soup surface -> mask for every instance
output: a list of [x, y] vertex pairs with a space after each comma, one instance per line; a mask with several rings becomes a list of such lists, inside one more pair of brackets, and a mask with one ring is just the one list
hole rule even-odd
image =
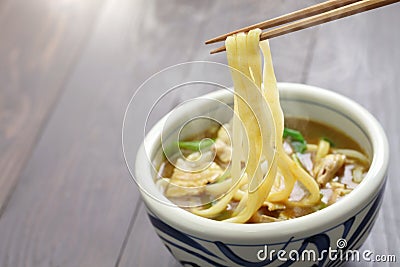
[[[370, 161], [358, 143], [342, 132], [324, 124], [303, 119], [289, 117], [285, 119], [285, 128], [283, 136], [283, 144], [285, 152], [303, 169], [313, 177], [319, 186], [320, 196], [320, 201], [312, 205], [297, 205], [300, 201], [308, 196], [309, 192], [302, 183], [296, 181], [290, 191], [289, 199], [282, 201], [276, 201], [271, 195], [284, 189], [284, 177], [278, 175], [275, 179], [270, 196], [266, 196], [263, 204], [246, 223], [260, 223], [281, 221], [303, 216], [317, 211], [335, 203], [348, 194], [360, 183], [369, 169]], [[162, 190], [166, 197], [179, 206], [189, 211], [211, 208], [221, 197], [230, 192], [232, 185], [230, 174], [231, 150], [230, 138], [231, 122], [221, 127], [213, 127], [189, 139], [179, 143], [182, 153], [176, 156], [172, 162], [165, 159], [160, 166], [156, 179], [157, 186]], [[211, 218], [220, 221], [230, 217], [237, 207], [245, 194], [247, 184], [243, 184], [223, 210]], [[243, 158], [242, 169], [247, 165]], [[268, 166], [264, 166], [264, 172], [268, 172]], [[200, 164], [206, 166], [199, 168]], [[207, 165], [202, 164], [208, 161]]]

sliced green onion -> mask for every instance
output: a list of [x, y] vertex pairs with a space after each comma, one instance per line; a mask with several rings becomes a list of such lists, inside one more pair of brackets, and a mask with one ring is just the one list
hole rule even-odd
[[326, 137], [322, 137], [321, 139], [328, 142], [329, 143], [331, 147], [335, 147], [335, 143], [330, 139]]
[[214, 144], [215, 141], [212, 139], [202, 139], [204, 140], [194, 141], [182, 141], [178, 142], [179, 148], [184, 149], [195, 151], [199, 151], [205, 148], [209, 147]]
[[329, 205], [326, 203], [322, 200], [324, 196], [321, 192], [320, 194], [320, 203], [313, 208], [316, 211], [321, 210], [327, 207]]
[[328, 206], [327, 203], [326, 203], [322, 201], [321, 201], [317, 208], [317, 210], [321, 210], [327, 207]]
[[292, 141], [306, 142], [303, 136], [299, 131], [288, 128], [285, 127], [283, 133], [283, 138], [291, 137]]
[[294, 141], [295, 142], [291, 142], [291, 146], [292, 146], [295, 152], [301, 153], [303, 154], [307, 149], [307, 145], [305, 141], [304, 142], [300, 142]]
[[288, 128], [284, 128], [283, 134], [283, 138], [285, 138], [289, 137], [290, 141], [291, 141], [291, 145], [294, 151], [300, 153], [304, 153], [307, 149], [307, 144], [303, 136], [299, 131]]

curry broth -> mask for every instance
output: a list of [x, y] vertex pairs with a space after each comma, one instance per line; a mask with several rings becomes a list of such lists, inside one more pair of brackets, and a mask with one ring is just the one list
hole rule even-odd
[[[318, 144], [321, 138], [326, 138], [331, 141], [334, 148], [343, 148], [356, 150], [364, 154], [365, 154], [360, 145], [350, 137], [341, 131], [330, 126], [318, 122], [292, 117], [285, 118], [285, 127], [287, 127], [301, 132], [308, 144]], [[314, 206], [308, 207], [286, 206], [285, 210], [270, 211], [265, 207], [260, 208], [259, 212], [265, 215], [275, 217], [282, 216], [287, 219], [291, 219], [303, 216], [314, 212], [334, 203], [335, 202], [323, 203], [322, 200]], [[160, 166], [158, 174], [158, 178], [171, 178], [174, 168], [173, 164], [165, 160]], [[201, 140], [203, 138], [216, 138], [216, 130], [212, 128], [197, 135], [187, 139], [187, 141]], [[231, 200], [225, 211], [213, 219], [218, 220], [222, 220], [227, 218], [232, 212], [232, 208], [237, 206], [238, 202]], [[343, 179], [346, 179], [346, 168], [342, 168], [334, 182], [341, 183]], [[321, 196], [331, 189], [328, 183], [328, 186], [320, 187]], [[206, 194], [202, 194], [197, 197], [206, 200], [208, 196]], [[216, 157], [215, 161], [218, 165], [220, 163]], [[176, 201], [176, 199], [169, 199], [179, 205]], [[179, 200], [181, 201], [185, 201], [185, 196]], [[336, 202], [342, 197], [338, 197], [335, 201]], [[246, 223], [252, 223], [251, 219]], [[314, 157], [313, 153], [310, 157]]]
[[296, 118], [292, 117], [285, 117], [285, 127], [291, 128], [297, 130], [301, 132], [308, 143], [317, 144], [322, 137], [328, 138], [329, 140], [333, 141], [335, 147], [342, 148], [353, 149], [361, 152], [365, 155], [365, 152], [358, 143], [346, 134], [341, 131], [340, 130], [325, 124], [305, 119]]

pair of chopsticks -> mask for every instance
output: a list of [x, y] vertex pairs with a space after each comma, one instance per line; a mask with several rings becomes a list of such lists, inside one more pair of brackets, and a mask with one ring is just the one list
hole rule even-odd
[[[284, 15], [268, 20], [243, 28], [230, 32], [209, 40], [204, 43], [209, 44], [224, 41], [229, 36], [241, 32], [247, 32], [253, 29], [259, 28], [263, 30], [272, 28], [277, 26], [284, 25], [265, 32], [261, 33], [260, 40], [264, 40], [287, 34], [293, 32], [335, 20], [391, 4], [399, 2], [400, 0], [331, 0], [318, 4]], [[209, 52], [213, 54], [225, 51], [225, 45]]]

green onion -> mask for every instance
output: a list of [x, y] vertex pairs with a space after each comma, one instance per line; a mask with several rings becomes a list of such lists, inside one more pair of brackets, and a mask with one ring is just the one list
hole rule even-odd
[[295, 152], [301, 153], [303, 154], [307, 149], [307, 145], [305, 141], [304, 142], [300, 142], [294, 141], [295, 142], [291, 142], [291, 146], [292, 146]]
[[329, 143], [331, 147], [335, 147], [335, 143], [330, 139], [326, 137], [322, 137], [321, 139], [328, 142]]
[[194, 141], [182, 141], [178, 142], [179, 148], [184, 149], [195, 151], [199, 151], [205, 148], [209, 147], [214, 144], [215, 141], [212, 139], [202, 139], [204, 140]]
[[285, 127], [283, 133], [283, 138], [285, 138], [289, 137], [294, 141], [305, 142], [305, 140], [303, 136], [299, 131], [288, 128]]
[[303, 136], [299, 131], [288, 128], [284, 128], [283, 134], [283, 138], [289, 138], [291, 142], [291, 145], [295, 152], [302, 153], [304, 153], [307, 149], [307, 144]]
[[324, 195], [321, 192], [320, 195], [320, 203], [312, 208], [316, 211], [321, 210], [327, 207], [329, 205], [323, 201], [322, 200], [322, 199]]
[[317, 206], [316, 210], [321, 210], [327, 207], [328, 206], [325, 202], [321, 201], [319, 205]]

